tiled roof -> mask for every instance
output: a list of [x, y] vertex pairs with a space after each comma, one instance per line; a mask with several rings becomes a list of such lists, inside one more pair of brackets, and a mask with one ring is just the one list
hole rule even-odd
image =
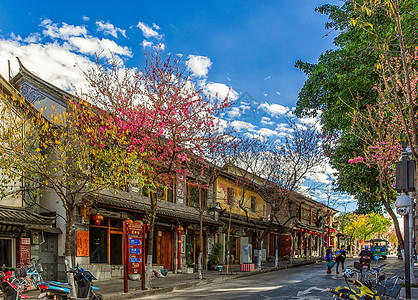
[[[256, 227], [253, 222], [257, 223], [257, 228], [264, 229], [268, 228], [269, 224], [269, 223], [264, 221], [264, 220], [252, 218], [247, 219], [251, 222], [247, 222], [247, 220], [246, 216], [237, 214], [235, 213], [231, 213], [231, 223], [233, 223], [241, 226], [245, 226], [249, 227], [254, 228]], [[227, 224], [229, 223], [229, 219], [230, 213], [226, 211], [225, 211], [221, 214], [220, 218], [223, 222]]]
[[[97, 204], [101, 204], [115, 207], [120, 208], [124, 208], [144, 212], [150, 212], [150, 204], [147, 200], [141, 201], [136, 200], [138, 199], [128, 199], [120, 197], [103, 194], [96, 195], [89, 195], [84, 197], [88, 200], [95, 202]], [[199, 222], [199, 214], [197, 210], [191, 207], [184, 206], [180, 207], [178, 204], [161, 201], [158, 201], [157, 215], [180, 219], [195, 221]], [[205, 215], [203, 217], [203, 222], [207, 224], [217, 225], [222, 226], [224, 223], [213, 219]]]
[[2, 224], [21, 225], [25, 225], [29, 226], [34, 225], [44, 225], [48, 226], [52, 225], [55, 221], [55, 217], [48, 217], [37, 214], [20, 207], [0, 206], [0, 223]]

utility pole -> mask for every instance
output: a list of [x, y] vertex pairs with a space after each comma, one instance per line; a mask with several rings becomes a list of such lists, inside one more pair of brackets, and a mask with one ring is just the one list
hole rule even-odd
[[396, 190], [401, 193], [397, 198], [395, 204], [396, 210], [398, 214], [404, 216], [404, 251], [405, 273], [405, 277], [406, 299], [411, 299], [411, 271], [413, 272], [413, 268], [411, 269], [411, 261], [410, 236], [410, 224], [409, 219], [412, 214], [413, 216], [413, 199], [412, 199], [404, 193], [412, 192], [414, 191], [415, 167], [415, 161], [407, 159], [409, 154], [406, 143], [402, 143], [402, 148], [403, 148], [401, 161], [396, 164]]

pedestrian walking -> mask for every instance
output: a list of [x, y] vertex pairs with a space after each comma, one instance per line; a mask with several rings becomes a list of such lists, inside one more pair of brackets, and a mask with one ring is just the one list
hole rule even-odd
[[339, 248], [341, 249], [336, 254], [335, 261], [336, 259], [336, 274], [339, 274], [338, 269], [339, 271], [339, 266], [341, 263], [341, 270], [343, 273], [344, 269], [344, 264], [346, 256], [345, 245], [343, 245]]
[[327, 251], [326, 249], [326, 254], [325, 259], [327, 262], [327, 273], [331, 273], [332, 272], [331, 269], [335, 263], [333, 260], [333, 256], [332, 249], [331, 247], [328, 247]]

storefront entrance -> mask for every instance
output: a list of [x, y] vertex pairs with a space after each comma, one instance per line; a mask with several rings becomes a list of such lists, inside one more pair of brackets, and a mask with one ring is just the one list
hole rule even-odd
[[14, 251], [15, 253], [14, 244], [14, 240], [10, 238], [11, 239], [4, 238], [0, 238], [0, 266], [4, 265], [8, 267], [12, 267], [14, 261], [13, 256]]
[[167, 229], [159, 228], [157, 229], [156, 258], [156, 263], [159, 265], [163, 265], [165, 269], [170, 270], [168, 271], [173, 271], [174, 257], [174, 252], [173, 243], [174, 245], [173, 236], [173, 232]]

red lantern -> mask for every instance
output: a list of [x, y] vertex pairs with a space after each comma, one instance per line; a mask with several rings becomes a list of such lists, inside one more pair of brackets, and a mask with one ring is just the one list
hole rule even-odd
[[95, 221], [95, 225], [100, 225], [100, 223], [104, 218], [103, 216], [98, 213], [91, 218]]
[[143, 223], [139, 220], [136, 220], [132, 223], [137, 224], [141, 224]]
[[179, 226], [175, 229], [179, 232], [181, 232], [185, 229], [181, 226]]
[[129, 218], [128, 218], [124, 221], [126, 221], [126, 223], [130, 224], [134, 222]]

